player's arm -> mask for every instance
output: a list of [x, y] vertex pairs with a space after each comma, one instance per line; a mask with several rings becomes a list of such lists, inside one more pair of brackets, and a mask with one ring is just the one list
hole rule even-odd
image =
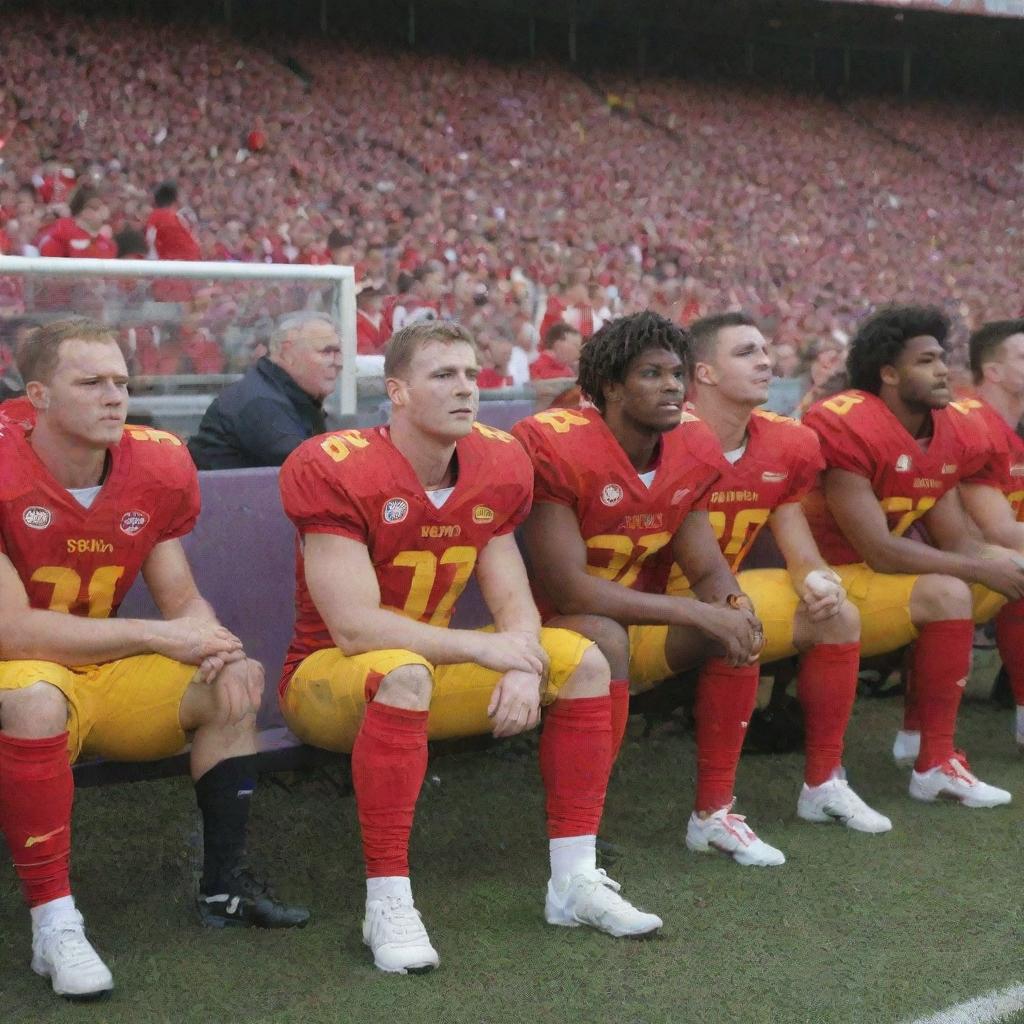
[[505, 636], [430, 625], [381, 607], [378, 580], [366, 546], [357, 540], [333, 534], [309, 532], [304, 535], [305, 578], [311, 596], [334, 642], [343, 653], [349, 656], [376, 650], [401, 649], [415, 652], [434, 664], [477, 663], [501, 672], [519, 670], [541, 674], [544, 668], [543, 660], [535, 648], [528, 648], [513, 635]]
[[88, 618], [31, 607], [25, 588], [13, 565], [5, 555], [0, 554], [0, 657], [4, 660], [45, 660], [72, 667], [99, 663], [142, 654], [159, 653], [197, 666], [208, 656], [239, 642], [222, 627], [196, 629], [159, 621], [113, 618]]
[[[824, 490], [829, 509], [842, 531], [868, 565], [878, 573], [931, 573], [952, 575], [969, 583], [979, 582], [1013, 599], [1024, 596], [1024, 571], [1008, 558], [986, 559], [952, 550], [945, 550], [920, 541], [890, 534], [885, 516], [868, 480], [845, 470], [831, 469], [824, 474]], [[948, 543], [958, 529], [963, 533], [958, 543], [969, 543], [970, 527], [954, 490], [943, 497], [929, 513], [925, 522], [937, 544]]]
[[[477, 579], [484, 601], [492, 615], [497, 633], [516, 634], [526, 640], [538, 638], [541, 624], [539, 614], [531, 594], [525, 567], [513, 534], [509, 533], [492, 539], [480, 553], [477, 565]], [[495, 686], [488, 708], [494, 735], [498, 737], [510, 736], [534, 727], [539, 723], [541, 691], [547, 679], [548, 660], [546, 652], [537, 644], [544, 661], [544, 670], [541, 674], [517, 671], [503, 673]]]
[[769, 517], [769, 526], [784, 560], [794, 588], [806, 606], [812, 621], [820, 621], [838, 613], [846, 596], [839, 577], [822, 558], [801, 506], [798, 502], [788, 502], [777, 507]]
[[1017, 551], [1024, 551], [1024, 525], [1016, 520], [1012, 507], [1004, 494], [993, 486], [965, 483], [960, 485], [960, 496], [967, 513], [980, 530], [986, 542]]
[[733, 595], [740, 595], [742, 592], [720, 548], [706, 512], [695, 509], [687, 515], [672, 541], [674, 561], [683, 569], [693, 591], [701, 601], [716, 604], [723, 604]]

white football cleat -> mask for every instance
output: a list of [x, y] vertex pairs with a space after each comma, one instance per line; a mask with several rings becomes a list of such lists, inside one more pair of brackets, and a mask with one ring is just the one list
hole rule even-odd
[[845, 771], [839, 773], [818, 786], [810, 787], [804, 784], [798, 800], [797, 815], [804, 820], [817, 823], [835, 821], [857, 831], [873, 834], [881, 834], [891, 830], [892, 824], [890, 819], [869, 807], [851, 788], [845, 778]]
[[706, 852], [717, 851], [728, 855], [739, 864], [746, 866], [777, 866], [785, 863], [785, 856], [781, 851], [762, 841], [746, 823], [744, 816], [731, 813], [732, 803], [705, 818], [700, 818], [696, 812], [692, 813], [688, 823], [685, 842], [688, 848], [696, 852]]
[[367, 902], [363, 926], [363, 941], [373, 952], [375, 966], [382, 971], [393, 973], [423, 973], [438, 967], [439, 956], [431, 944], [420, 915], [415, 907], [411, 895], [387, 895]]
[[896, 735], [892, 750], [892, 755], [896, 764], [902, 767], [912, 766], [920, 753], [920, 732], [900, 730]]
[[1013, 798], [1010, 792], [982, 782], [970, 770], [965, 757], [962, 753], [956, 752], [946, 762], [923, 773], [913, 771], [909, 787], [910, 796], [921, 801], [932, 802], [941, 797], [956, 800], [968, 808], [985, 808], [1009, 804]]
[[39, 928], [33, 933], [31, 969], [36, 973], [51, 980], [55, 994], [72, 998], [88, 998], [102, 995], [114, 987], [111, 973], [85, 936], [83, 916], [75, 909], [51, 924]]
[[640, 938], [652, 935], [662, 927], [664, 921], [656, 915], [639, 910], [619, 895], [620, 885], [609, 877], [603, 869], [594, 869], [571, 875], [562, 891], [556, 889], [553, 880], [548, 883], [545, 904], [545, 918], [548, 924], [568, 927], [589, 926], [612, 936]]

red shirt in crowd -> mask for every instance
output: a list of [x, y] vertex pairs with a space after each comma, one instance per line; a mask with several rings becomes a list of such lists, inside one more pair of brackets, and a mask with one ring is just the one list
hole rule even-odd
[[572, 368], [556, 359], [550, 351], [546, 350], [540, 353], [537, 358], [530, 366], [530, 380], [547, 379], [574, 378], [578, 375]]
[[93, 235], [78, 225], [72, 216], [58, 219], [58, 220], [42, 231], [39, 243], [40, 255], [46, 257], [116, 259], [116, 247], [112, 239], [103, 234]]
[[152, 210], [146, 224], [146, 240], [149, 247], [159, 260], [184, 260], [197, 261], [201, 259], [200, 247], [181, 211], [176, 207], [163, 207]]

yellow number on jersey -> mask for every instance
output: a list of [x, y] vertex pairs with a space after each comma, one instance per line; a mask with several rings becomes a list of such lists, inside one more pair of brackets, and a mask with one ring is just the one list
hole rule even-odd
[[340, 462], [347, 458], [351, 449], [362, 449], [368, 447], [369, 441], [356, 430], [346, 430], [327, 436], [321, 444], [321, 448], [328, 454], [333, 461]]
[[840, 416], [845, 415], [854, 407], [864, 401], [863, 396], [852, 394], [840, 394], [823, 402], [823, 407]]
[[[771, 513], [769, 509], [749, 508], [739, 511], [734, 518], [732, 532], [723, 550], [723, 554], [729, 561], [731, 567], [735, 569], [743, 560], [762, 526], [766, 523]], [[726, 514], [720, 511], [708, 512], [708, 518], [717, 538], [721, 543], [725, 534], [728, 520]]]
[[620, 535], [599, 535], [586, 540], [586, 547], [590, 550], [612, 552], [607, 566], [587, 566], [587, 573], [629, 587], [635, 582], [645, 561], [668, 542], [672, 535], [668, 532], [660, 532], [640, 537], [634, 545], [628, 537]]
[[496, 428], [491, 427], [478, 422], [474, 422], [473, 427], [476, 431], [486, 438], [492, 440], [496, 440], [508, 443], [512, 443], [514, 439], [511, 434]]
[[[31, 581], [52, 584], [53, 590], [48, 610], [67, 613], [77, 601], [81, 590], [82, 578], [77, 572], [67, 567], [43, 566], [33, 572]], [[87, 589], [89, 606], [88, 618], [107, 618], [111, 613], [116, 585], [125, 571], [125, 566], [101, 566], [92, 573]]]
[[549, 426], [557, 433], [566, 433], [574, 426], [585, 426], [589, 423], [588, 419], [577, 412], [567, 409], [559, 409], [555, 410], [549, 410], [539, 413], [534, 417], [536, 421]]
[[154, 428], [126, 424], [125, 429], [132, 439], [142, 441], [150, 441], [158, 443], [168, 443], [175, 446], [181, 446], [182, 442], [175, 434]]
[[968, 415], [971, 411], [982, 407], [982, 403], [974, 399], [967, 398], [949, 403], [950, 408], [952, 408], [964, 415]]
[[395, 566], [413, 568], [413, 574], [408, 595], [402, 609], [402, 613], [413, 619], [420, 619], [426, 610], [436, 579], [438, 568], [442, 565], [454, 565], [456, 569], [451, 583], [429, 619], [431, 625], [447, 625], [454, 603], [466, 584], [476, 562], [477, 550], [470, 546], [455, 546], [445, 550], [440, 559], [431, 551], [403, 551], [396, 554], [391, 564]]
[[880, 502], [883, 511], [887, 513], [904, 513], [890, 532], [894, 536], [903, 536], [912, 524], [934, 506], [937, 499], [929, 496], [922, 497], [915, 502], [914, 498], [897, 496], [883, 499]]

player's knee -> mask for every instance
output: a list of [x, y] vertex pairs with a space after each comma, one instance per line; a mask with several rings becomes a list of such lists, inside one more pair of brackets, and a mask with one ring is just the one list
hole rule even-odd
[[919, 578], [914, 587], [911, 598], [911, 616], [914, 623], [919, 626], [930, 622], [970, 618], [972, 614], [972, 596], [969, 586], [961, 580], [951, 576], [936, 574], [929, 574]]
[[408, 664], [394, 669], [383, 678], [379, 686], [375, 699], [385, 704], [411, 710], [428, 710], [433, 688], [433, 673], [428, 667], [418, 664]]
[[60, 734], [67, 729], [68, 713], [68, 702], [63, 693], [56, 687], [44, 681], [39, 681], [31, 686], [18, 690], [5, 692], [0, 701], [0, 729], [10, 735], [25, 738], [43, 738]]
[[590, 615], [575, 618], [572, 628], [594, 642], [607, 662], [612, 676], [616, 678], [624, 678], [628, 671], [630, 648], [628, 631], [616, 621], [602, 616]]
[[608, 693], [611, 674], [608, 662], [598, 645], [594, 643], [586, 649], [570, 679], [569, 685], [561, 691], [561, 696], [585, 697], [600, 696]]
[[834, 644], [855, 643], [860, 639], [861, 625], [860, 616], [856, 607], [849, 600], [844, 600], [837, 614], [822, 623], [821, 638], [819, 642]]

